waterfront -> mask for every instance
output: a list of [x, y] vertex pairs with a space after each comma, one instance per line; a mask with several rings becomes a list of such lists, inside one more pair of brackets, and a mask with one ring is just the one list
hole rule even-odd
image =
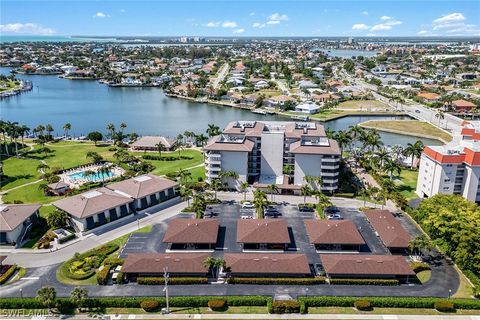
[[[286, 119], [278, 116], [254, 114], [250, 111], [227, 107], [192, 102], [168, 97], [158, 88], [113, 88], [91, 80], [71, 80], [61, 79], [56, 76], [26, 75], [16, 75], [20, 79], [27, 79], [33, 81], [33, 91], [1, 101], [1, 118], [10, 121], [18, 121], [32, 128], [40, 124], [52, 124], [55, 130], [55, 134], [62, 134], [62, 125], [68, 122], [72, 124], [71, 134], [79, 136], [94, 130], [105, 132], [106, 123], [113, 123], [118, 126], [122, 121], [128, 125], [127, 131], [137, 133], [141, 135], [163, 135], [173, 137], [186, 130], [197, 132], [204, 132], [210, 122], [222, 127], [232, 120], [282, 120]], [[353, 116], [330, 121], [325, 125], [333, 130], [346, 129], [350, 126], [373, 119], [401, 119], [397, 116]], [[404, 145], [417, 139], [417, 138], [389, 133], [381, 133], [385, 145], [400, 144]], [[439, 140], [421, 139], [426, 144], [440, 144]], [[9, 68], [0, 68], [1, 74], [9, 74]]]
[[346, 58], [350, 58], [360, 56], [367, 57], [367, 58], [371, 57], [375, 57], [378, 53], [375, 51], [359, 50], [341, 49], [318, 49], [323, 52], [328, 56], [333, 57]]

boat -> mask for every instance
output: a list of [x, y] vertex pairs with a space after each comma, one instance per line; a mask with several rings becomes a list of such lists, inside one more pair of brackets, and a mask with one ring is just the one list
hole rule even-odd
[[253, 113], [265, 115], [267, 114], [267, 112], [263, 110], [260, 110], [254, 109], [250, 111]]
[[292, 115], [291, 118], [296, 120], [305, 121], [309, 121], [309, 117], [307, 116], [296, 115]]

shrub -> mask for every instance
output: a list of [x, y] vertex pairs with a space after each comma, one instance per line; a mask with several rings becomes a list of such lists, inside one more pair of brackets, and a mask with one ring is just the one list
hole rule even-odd
[[208, 303], [208, 307], [212, 310], [225, 310], [226, 306], [226, 302], [223, 300], [209, 300]]
[[278, 301], [273, 301], [272, 304], [271, 313], [279, 314], [288, 313], [299, 313], [300, 311], [300, 304], [299, 302], [295, 300], [290, 300], [282, 301], [276, 300]]
[[308, 312], [308, 306], [306, 306], [304, 302], [300, 302], [300, 311], [299, 309], [300, 314], [307, 314]]
[[142, 156], [143, 159], [147, 160], [166, 161], [188, 160], [192, 160], [194, 158], [190, 156], [164, 156], [147, 154]]
[[107, 283], [110, 270], [111, 267], [108, 265], [104, 265], [102, 269], [98, 271], [97, 271], [96, 275], [97, 277], [97, 281], [99, 285], [106, 285]]
[[124, 280], [124, 274], [121, 272], [120, 271], [117, 275], [116, 282], [116, 284], [122, 284]]
[[426, 263], [420, 262], [412, 262], [410, 265], [410, 266], [415, 273], [418, 273], [422, 271], [429, 270], [430, 270], [430, 266]]
[[77, 237], [76, 236], [76, 235], [72, 233], [73, 234], [70, 234], [62, 238], [60, 238], [56, 241], [60, 244], [64, 243]]
[[[169, 278], [168, 284], [171, 285], [180, 285], [201, 284], [208, 284], [208, 280], [207, 278], [197, 277], [171, 277], [173, 278]], [[163, 277], [138, 277], [137, 279], [137, 283], [141, 285], [160, 285], [164, 284], [165, 280]]]
[[104, 265], [110, 265], [111, 267], [115, 267], [119, 265], [123, 265], [124, 261], [124, 259], [120, 258], [112, 257], [106, 258], [103, 262]]
[[335, 285], [371, 285], [390, 286], [394, 286], [399, 285], [399, 281], [395, 279], [343, 279], [340, 278], [336, 279], [331, 279], [329, 280], [330, 284]]
[[[0, 276], [0, 284], [2, 284], [6, 282], [14, 273], [16, 271], [17, 267], [16, 265], [10, 265], [7, 270]], [[7, 266], [2, 266], [5, 267]]]
[[140, 303], [141, 308], [147, 312], [152, 312], [158, 310], [160, 303], [156, 300], [145, 300]]
[[323, 284], [326, 282], [325, 277], [303, 278], [251, 278], [233, 277], [227, 279], [227, 283], [232, 284], [245, 284], [268, 285], [304, 285]]
[[371, 301], [365, 300], [358, 300], [354, 302], [354, 306], [357, 310], [364, 311], [372, 310], [372, 306], [370, 302]]
[[451, 312], [455, 311], [455, 307], [453, 302], [444, 300], [439, 301], [435, 302], [434, 307], [437, 311], [444, 312]]

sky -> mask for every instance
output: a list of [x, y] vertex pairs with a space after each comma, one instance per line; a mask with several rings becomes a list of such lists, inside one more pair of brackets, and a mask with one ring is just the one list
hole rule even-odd
[[168, 0], [132, 1], [128, 0], [108, 1], [91, 0], [77, 1], [64, 0], [48, 1], [1, 0], [0, 5], [0, 35], [57, 35], [112, 36], [284, 36], [428, 36], [480, 36], [480, 0], [457, 1], [453, 0], [378, 0], [370, 1], [358, 0], [354, 1], [294, 0], [221, 0], [201, 1]]

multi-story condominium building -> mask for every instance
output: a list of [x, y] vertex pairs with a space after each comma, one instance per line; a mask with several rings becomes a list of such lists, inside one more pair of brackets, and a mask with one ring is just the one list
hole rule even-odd
[[[313, 188], [325, 191], [332, 192], [338, 188], [338, 180], [341, 152], [337, 142], [327, 137], [323, 126], [313, 122], [247, 121], [235, 121], [228, 124], [221, 134], [212, 138], [205, 147], [205, 162], [207, 183], [216, 178], [220, 178], [231, 188], [237, 188], [240, 183], [246, 181], [260, 188], [264, 188], [275, 183], [282, 193], [299, 193], [301, 186], [309, 181]], [[222, 178], [220, 172], [234, 172], [238, 175], [238, 179]], [[321, 186], [316, 183], [318, 176], [322, 182]], [[314, 179], [304, 179], [308, 176]]]
[[480, 176], [480, 127], [466, 122], [459, 137], [455, 137], [450, 143], [442, 146], [426, 146], [421, 157], [416, 193], [421, 197], [429, 197], [438, 193], [445, 194], [458, 194], [473, 202], [480, 202], [480, 186], [479, 182]]

